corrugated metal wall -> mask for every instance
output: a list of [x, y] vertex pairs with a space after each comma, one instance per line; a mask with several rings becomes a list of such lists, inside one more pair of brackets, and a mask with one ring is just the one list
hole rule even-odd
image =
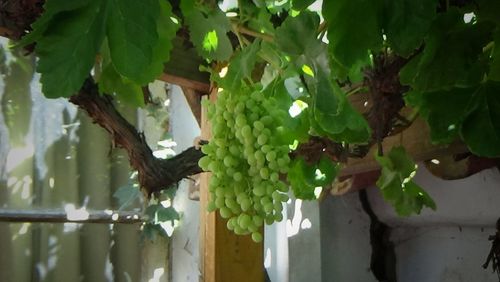
[[[63, 208], [69, 204], [90, 209], [103, 209], [117, 208], [112, 193], [119, 187], [127, 183], [130, 171], [127, 157], [116, 150], [112, 150], [108, 135], [85, 116], [80, 114], [66, 99], [48, 100], [40, 93], [39, 76], [33, 71], [34, 59], [30, 57], [13, 56], [6, 51], [0, 57], [0, 100], [1, 104], [0, 119], [0, 207], [16, 209], [51, 208]], [[14, 224], [0, 223], [0, 282], [45, 281], [139, 281], [141, 274], [141, 245], [138, 225], [77, 224], [73, 223], [57, 224], [32, 224], [28, 223]], [[128, 113], [128, 117], [135, 117], [135, 113]]]

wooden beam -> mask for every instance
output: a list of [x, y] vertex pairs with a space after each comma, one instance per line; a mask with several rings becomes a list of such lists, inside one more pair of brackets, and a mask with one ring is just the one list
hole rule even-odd
[[[209, 195], [208, 189], [209, 173], [203, 173], [201, 177], [200, 188], [200, 243], [201, 277], [200, 281], [207, 282], [231, 282], [235, 281], [242, 282], [264, 282], [263, 243], [256, 243], [251, 240], [250, 236], [244, 236], [236, 235], [226, 227], [226, 220], [222, 219], [219, 214], [215, 212], [209, 213], [206, 211]], [[202, 139], [207, 140], [210, 138], [210, 125], [208, 122], [205, 110], [202, 113]], [[216, 100], [216, 92], [209, 96], [211, 100]]]
[[208, 94], [210, 89], [209, 84], [202, 82], [185, 78], [180, 76], [173, 75], [168, 73], [163, 73], [158, 79], [168, 83], [179, 85], [179, 86], [192, 89], [201, 92], [200, 96], [201, 95], [203, 95]]
[[194, 116], [197, 121], [198, 124], [201, 128], [201, 96], [199, 92], [191, 88], [183, 87], [181, 85], [181, 88], [187, 101]]

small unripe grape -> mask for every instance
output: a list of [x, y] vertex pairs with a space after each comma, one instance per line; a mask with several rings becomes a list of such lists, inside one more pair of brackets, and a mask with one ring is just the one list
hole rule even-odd
[[265, 186], [261, 185], [254, 187], [252, 191], [253, 191], [253, 195], [254, 194], [257, 196], [261, 196], [265, 195], [266, 191]]
[[225, 199], [222, 197], [217, 197], [215, 200], [215, 206], [220, 209], [220, 208], [225, 207]]
[[243, 177], [241, 173], [239, 172], [237, 172], [233, 174], [233, 176], [234, 180], [239, 182], [240, 181], [244, 178]]
[[221, 217], [226, 219], [232, 216], [232, 213], [230, 209], [226, 207], [221, 207], [219, 210], [219, 212], [221, 216]]
[[198, 162], [199, 167], [206, 171], [207, 170], [208, 170], [209, 165], [211, 162], [211, 161], [210, 157], [206, 156], [205, 156], [201, 158], [200, 159]]
[[267, 135], [263, 134], [260, 134], [257, 139], [257, 143], [260, 145], [262, 145], [266, 144], [269, 139]]
[[262, 226], [263, 222], [264, 221], [262, 217], [258, 215], [254, 215], [252, 218], [252, 220], [255, 226], [259, 227]]
[[238, 217], [238, 223], [241, 228], [246, 230], [248, 227], [250, 223], [251, 225], [252, 218], [248, 215], [244, 213]]
[[209, 201], [207, 205], [207, 210], [208, 212], [212, 212], [216, 210], [217, 207], [216, 206], [214, 202], [213, 201]]
[[235, 218], [233, 217], [234, 218], [230, 218], [227, 222], [226, 227], [227, 225], [228, 230], [234, 230], [234, 222]]
[[279, 181], [279, 177], [278, 173], [275, 172], [271, 173], [270, 178], [270, 179], [272, 182], [276, 182]]
[[276, 160], [276, 153], [275, 151], [271, 151], [267, 153], [266, 156], [267, 161], [271, 162], [272, 161]]
[[257, 243], [261, 242], [263, 238], [262, 239], [262, 235], [258, 232], [253, 232], [251, 236], [253, 241]]
[[269, 170], [266, 168], [264, 167], [260, 169], [260, 176], [264, 179], [268, 179], [269, 177]]

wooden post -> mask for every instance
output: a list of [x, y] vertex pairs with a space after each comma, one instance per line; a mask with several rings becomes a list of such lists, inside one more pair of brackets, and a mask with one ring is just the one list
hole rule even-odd
[[[257, 243], [253, 242], [250, 236], [244, 236], [236, 235], [226, 227], [226, 220], [222, 219], [217, 212], [208, 213], [206, 210], [209, 196], [208, 187], [209, 173], [203, 173], [201, 177], [200, 186], [200, 249], [201, 277], [200, 281], [209, 282], [231, 282], [235, 281], [242, 282], [264, 282], [263, 243]], [[208, 122], [205, 109], [202, 112], [202, 139], [207, 140], [210, 138], [210, 126]], [[210, 94], [210, 100], [214, 101], [216, 98], [216, 89]]]

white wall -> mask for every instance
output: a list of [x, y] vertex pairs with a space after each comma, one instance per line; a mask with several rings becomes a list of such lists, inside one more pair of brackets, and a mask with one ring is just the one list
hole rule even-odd
[[[174, 206], [178, 211], [182, 212], [182, 217], [179, 226], [175, 231], [172, 238], [172, 281], [176, 282], [199, 281], [200, 272], [199, 259], [199, 202], [190, 200], [188, 196], [188, 180], [184, 180], [179, 183], [179, 188], [175, 197]], [[192, 146], [194, 138], [200, 135], [200, 129], [179, 86], [171, 86], [170, 97], [170, 123], [173, 139], [178, 145], [173, 149], [178, 153]]]
[[391, 239], [395, 244], [397, 259], [397, 271], [400, 282], [411, 281], [485, 281], [498, 282], [498, 277], [489, 270], [484, 270], [481, 266], [484, 262], [489, 250], [491, 242], [487, 240], [488, 236], [495, 233], [494, 228], [496, 221], [500, 216], [500, 172], [495, 168], [486, 170], [465, 179], [450, 181], [446, 181], [435, 177], [422, 167], [417, 173], [416, 182], [426, 189], [438, 206], [436, 212], [429, 209], [423, 210], [421, 215], [404, 218], [396, 216], [393, 211], [381, 198], [378, 189], [370, 189], [369, 193], [371, 204], [380, 220], [389, 224], [394, 227]]
[[[434, 177], [424, 168], [420, 168], [415, 179], [431, 196], [437, 204], [437, 210], [424, 209], [420, 215], [408, 217], [400, 217], [395, 214], [392, 207], [385, 203], [376, 187], [368, 189], [369, 202], [380, 220], [392, 227], [391, 240], [395, 246], [397, 275], [399, 282], [484, 281], [498, 282], [498, 277], [489, 270], [485, 270], [481, 267], [485, 260], [491, 244], [487, 239], [489, 234], [494, 234], [494, 225], [500, 214], [500, 174], [497, 169], [489, 169], [462, 180], [446, 181]], [[358, 193], [352, 193], [344, 196], [326, 199], [321, 205], [321, 227], [322, 267], [323, 281], [376, 281], [369, 271], [371, 248], [369, 241], [369, 220], [359, 204]]]

